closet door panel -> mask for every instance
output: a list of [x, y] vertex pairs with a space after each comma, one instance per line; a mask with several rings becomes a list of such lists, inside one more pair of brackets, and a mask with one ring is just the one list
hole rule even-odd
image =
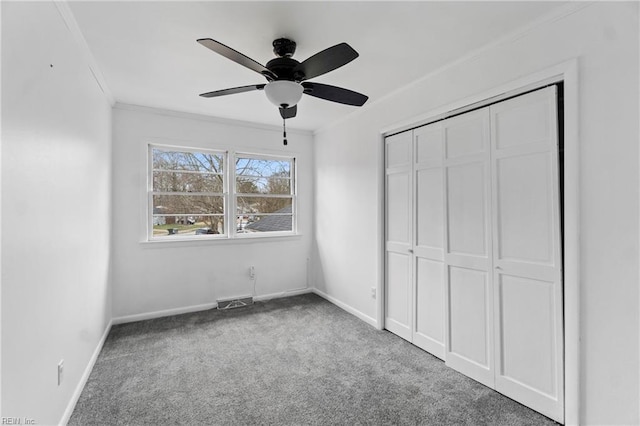
[[393, 169], [399, 167], [406, 167], [411, 165], [412, 159], [412, 133], [410, 131], [391, 136], [386, 139], [385, 148], [386, 169]]
[[416, 345], [426, 350], [439, 358], [444, 359], [444, 334], [445, 330], [444, 317], [444, 303], [445, 275], [443, 262], [417, 257], [416, 262], [416, 328], [414, 336], [414, 341]]
[[411, 253], [413, 241], [413, 217], [412, 213], [413, 199], [412, 164], [413, 139], [412, 132], [409, 131], [385, 138], [386, 166], [385, 241], [385, 327], [401, 337], [410, 341], [412, 337], [412, 328], [411, 324], [413, 313], [413, 257]]
[[442, 131], [442, 126], [438, 123], [434, 123], [414, 130], [415, 150], [415, 164], [427, 165], [434, 161], [436, 165], [441, 163], [444, 148], [442, 142], [443, 138]]
[[488, 314], [489, 304], [487, 272], [457, 267], [450, 267], [449, 273], [450, 313], [450, 351], [487, 369], [490, 369], [487, 342], [489, 334]]
[[448, 120], [446, 127], [446, 159], [453, 159], [486, 152], [488, 142], [486, 138], [486, 125], [483, 120], [482, 115], [475, 112], [471, 112], [462, 116]]
[[494, 173], [493, 189], [495, 290], [496, 320], [494, 325], [496, 340], [496, 390], [560, 422], [564, 420], [563, 371], [563, 305], [558, 154], [557, 107], [555, 87], [550, 87], [491, 106], [492, 134], [492, 153]]
[[482, 162], [474, 162], [466, 164], [451, 166], [447, 169], [448, 232], [448, 252], [454, 253], [487, 257], [486, 210], [487, 203], [486, 196], [486, 165]]
[[450, 266], [448, 280], [448, 313], [447, 346], [446, 361], [447, 365], [488, 386], [494, 387], [492, 345], [492, 303], [490, 289], [491, 285], [486, 271]]
[[387, 286], [386, 299], [386, 328], [405, 339], [411, 340], [411, 329], [410, 325], [412, 297], [411, 268], [412, 259], [410, 255], [388, 252], [387, 255], [387, 282], [391, 284]]
[[445, 262], [447, 269], [447, 284], [445, 296], [446, 322], [446, 363], [453, 368], [488, 386], [494, 386], [493, 347], [493, 287], [491, 261], [490, 203], [490, 160], [489, 109], [485, 108], [444, 121], [446, 154], [445, 161], [445, 220], [446, 224], [445, 253]]
[[416, 173], [416, 190], [417, 200], [416, 213], [417, 235], [416, 246], [435, 248], [441, 251], [444, 245], [444, 232], [443, 227], [444, 219], [443, 214], [444, 210], [443, 201], [443, 184], [442, 167], [419, 170]]
[[554, 328], [553, 320], [554, 316], [553, 283], [549, 282], [501, 274], [499, 278], [500, 303], [501, 349], [502, 361], [501, 370], [504, 377], [508, 379], [539, 390], [550, 395], [555, 394], [555, 384], [554, 366], [556, 353], [555, 342], [548, 338], [549, 331]]
[[496, 164], [497, 186], [497, 213], [498, 258], [502, 260], [523, 261], [551, 265], [553, 261], [553, 223], [552, 204], [549, 199], [549, 194], [553, 183], [551, 179], [551, 155], [547, 152], [541, 153], [532, 153], [497, 159]]
[[408, 245], [411, 243], [411, 226], [410, 215], [407, 209], [410, 201], [410, 191], [411, 185], [409, 173], [390, 174], [387, 178], [387, 186], [388, 190], [387, 199], [388, 206], [387, 211], [387, 241], [400, 243]]
[[[494, 125], [492, 134], [494, 139], [494, 144], [497, 150], [501, 150], [528, 145], [534, 145], [547, 144], [549, 140], [557, 138], [555, 121], [556, 117], [549, 115], [550, 106], [545, 95], [540, 96], [541, 91], [515, 98], [515, 103], [508, 101], [498, 104], [493, 110], [493, 121]], [[520, 103], [515, 107], [505, 107], [510, 104]], [[521, 101], [528, 96], [529, 100]], [[553, 91], [556, 88], [548, 88]]]
[[414, 237], [415, 281], [415, 309], [413, 343], [441, 359], [445, 356], [445, 318], [444, 299], [445, 285], [444, 248], [444, 170], [443, 166], [444, 146], [444, 135], [441, 123], [434, 123], [414, 130], [415, 156], [414, 168], [415, 190], [415, 233]]

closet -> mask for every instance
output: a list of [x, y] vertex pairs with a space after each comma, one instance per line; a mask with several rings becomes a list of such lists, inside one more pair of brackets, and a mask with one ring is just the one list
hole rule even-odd
[[448, 366], [561, 423], [564, 419], [562, 259], [557, 86], [551, 86], [475, 110], [386, 137], [385, 152], [385, 328], [443, 360]]

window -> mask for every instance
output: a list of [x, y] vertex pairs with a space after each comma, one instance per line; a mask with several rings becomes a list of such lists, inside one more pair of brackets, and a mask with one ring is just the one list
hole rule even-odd
[[261, 232], [291, 232], [293, 228], [293, 200], [294, 188], [292, 176], [293, 159], [272, 159], [254, 156], [236, 156], [235, 163], [236, 190], [235, 199], [237, 213], [236, 220], [238, 233]]
[[225, 166], [226, 154], [221, 152], [200, 152], [152, 147], [150, 149], [152, 158], [151, 177], [152, 186], [150, 199], [152, 215], [152, 238], [179, 235], [225, 234]]
[[[150, 163], [149, 194], [149, 240], [162, 240], [248, 237], [260, 235], [292, 234], [295, 230], [295, 160], [291, 158], [275, 157], [262, 155], [229, 153], [220, 151], [198, 150], [150, 145], [149, 150]], [[227, 165], [235, 164], [234, 168]]]

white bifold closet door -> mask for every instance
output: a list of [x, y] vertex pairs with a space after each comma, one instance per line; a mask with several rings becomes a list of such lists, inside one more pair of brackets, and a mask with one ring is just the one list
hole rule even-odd
[[558, 143], [556, 87], [549, 87], [477, 110], [386, 138], [386, 328], [444, 360], [447, 365], [560, 422], [564, 420], [563, 369], [562, 267], [559, 192]]
[[412, 265], [413, 240], [412, 211], [413, 202], [412, 161], [413, 142], [411, 132], [407, 132], [386, 138], [385, 147], [386, 171], [386, 209], [385, 213], [386, 221], [385, 232], [386, 236], [385, 265], [386, 278], [385, 295], [385, 325], [388, 330], [407, 340], [412, 341], [412, 327], [414, 282]]
[[562, 260], [560, 210], [557, 111], [556, 87], [554, 86], [491, 106], [493, 193], [493, 238], [494, 328], [497, 338], [495, 342], [495, 374], [497, 390], [559, 422], [564, 422], [564, 363]]
[[455, 369], [488, 386], [494, 387], [493, 315], [491, 212], [490, 123], [489, 107], [445, 120], [444, 156], [445, 178], [445, 261], [447, 269], [446, 291], [447, 295], [446, 312], [446, 363]]
[[444, 335], [445, 330], [444, 315], [445, 310], [444, 285], [445, 270], [443, 261], [444, 251], [444, 237], [442, 145], [442, 128], [438, 125], [433, 125], [414, 131], [404, 132], [385, 139], [386, 166], [386, 258], [385, 327], [390, 331], [443, 359], [445, 354]]
[[442, 155], [444, 130], [440, 123], [433, 124], [413, 131], [414, 141], [414, 197], [415, 201], [414, 216], [414, 248], [413, 269], [415, 277], [413, 328], [412, 342], [443, 360], [445, 355], [445, 280], [446, 272], [444, 260], [444, 180]]

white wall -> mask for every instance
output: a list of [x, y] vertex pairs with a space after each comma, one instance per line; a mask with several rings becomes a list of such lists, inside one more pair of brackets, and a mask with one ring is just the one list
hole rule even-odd
[[[370, 295], [370, 288], [381, 282], [381, 182], [383, 172], [380, 130], [502, 85], [573, 58], [579, 59], [579, 100], [580, 236], [581, 348], [580, 417], [585, 424], [640, 424], [638, 381], [639, 377], [638, 210], [639, 189], [638, 114], [638, 3], [601, 3], [581, 9], [560, 19], [552, 19], [446, 69], [425, 78], [385, 99], [373, 103], [340, 123], [319, 131], [314, 142], [316, 232], [313, 280], [318, 289], [366, 317], [377, 318], [377, 302]], [[357, 212], [349, 221], [344, 220], [344, 212]]]
[[[110, 280], [111, 107], [93, 77], [85, 59], [54, 3], [2, 2], [2, 217], [2, 416], [34, 419], [39, 424], [55, 424], [60, 421], [111, 319]], [[62, 358], [65, 364], [64, 379], [61, 386], [57, 386], [57, 364]]]
[[[113, 247], [113, 315], [118, 321], [150, 317], [155, 312], [176, 310], [180, 312], [192, 307], [204, 308], [218, 299], [253, 294], [253, 285], [247, 269], [253, 264], [256, 274], [255, 291], [258, 296], [273, 295], [285, 295], [289, 292], [307, 288], [308, 275], [307, 266], [312, 240], [312, 135], [287, 129], [289, 145], [282, 144], [282, 129], [221, 120], [194, 115], [116, 105], [114, 114]], [[147, 147], [149, 143], [212, 149], [233, 149], [238, 151], [295, 156], [297, 162], [298, 194], [298, 226], [299, 236], [242, 240], [175, 242], [145, 242], [147, 225]]]

